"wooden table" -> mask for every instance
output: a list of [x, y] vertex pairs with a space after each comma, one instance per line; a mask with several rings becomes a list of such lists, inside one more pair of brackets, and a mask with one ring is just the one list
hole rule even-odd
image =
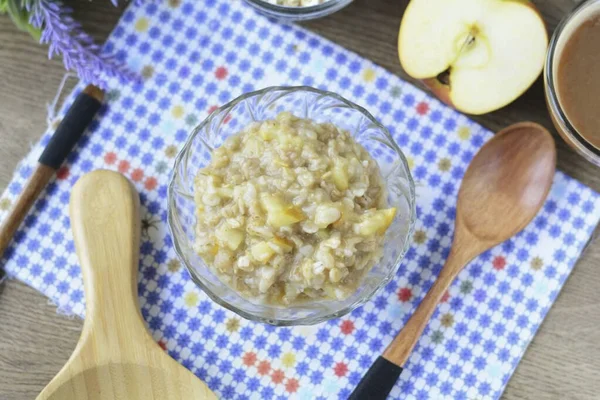
[[[600, 282], [600, 244], [597, 240], [583, 256], [508, 385], [504, 399], [597, 399], [600, 392], [600, 333], [600, 302], [598, 298]], [[58, 315], [44, 296], [16, 281], [8, 281], [0, 297], [0, 400], [32, 399], [57, 372], [72, 352], [82, 325], [81, 320]], [[17, 31], [6, 16], [0, 16], [0, 138], [0, 191], [5, 188], [18, 161], [23, 157], [45, 128], [46, 103], [50, 102], [64, 73], [59, 60], [47, 61], [45, 48], [35, 44], [27, 34]], [[397, 59], [396, 39], [399, 23], [406, 4], [406, 0], [356, 0], [353, 5], [331, 17], [305, 24], [308, 28], [333, 40], [405, 78]], [[541, 123], [554, 132], [545, 107], [542, 81], [538, 80], [528, 92], [514, 103], [499, 111], [477, 118], [480, 123], [495, 131], [516, 121], [531, 120]], [[76, 15], [99, 40], [107, 36], [123, 9], [113, 9], [108, 0], [91, 2], [77, 2]], [[600, 171], [571, 151], [561, 140], [557, 139], [559, 168], [600, 192]], [[551, 30], [576, 2], [568, 0], [537, 0], [538, 6]]]

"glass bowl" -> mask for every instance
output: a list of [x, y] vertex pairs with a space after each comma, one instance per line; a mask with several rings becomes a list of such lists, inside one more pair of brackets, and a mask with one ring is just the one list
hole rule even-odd
[[[408, 248], [416, 217], [414, 183], [405, 157], [387, 130], [363, 108], [335, 94], [308, 87], [272, 87], [243, 95], [211, 113], [207, 119], [194, 129], [176, 159], [168, 191], [168, 222], [176, 252], [186, 266], [194, 282], [200, 287], [217, 303], [247, 319], [281, 326], [313, 324], [342, 316], [367, 301], [394, 277]], [[388, 203], [397, 209], [397, 215], [386, 233], [383, 258], [364, 277], [363, 281], [355, 293], [345, 300], [330, 300], [308, 301], [286, 307], [255, 303], [243, 297], [221, 281], [206, 265], [194, 249], [196, 219], [194, 197], [194, 179], [199, 169], [207, 165], [211, 157], [211, 151], [221, 145], [226, 138], [237, 133], [251, 122], [274, 118], [280, 111], [290, 111], [299, 117], [308, 118], [320, 123], [329, 122], [352, 133], [356, 141], [365, 147], [379, 166], [388, 190]]]
[[295, 6], [285, 6], [272, 4], [262, 0], [244, 0], [263, 15], [285, 21], [296, 21], [316, 19], [329, 15], [341, 9], [350, 4], [354, 0], [330, 0], [318, 5], [301, 7]]
[[581, 134], [577, 130], [569, 120], [568, 116], [561, 104], [559, 94], [556, 85], [556, 81], [557, 69], [563, 48], [573, 32], [578, 27], [592, 15], [597, 15], [600, 11], [600, 0], [588, 0], [580, 3], [559, 23], [550, 41], [544, 68], [544, 77], [545, 95], [548, 108], [551, 118], [558, 132], [568, 145], [570, 146], [586, 159], [596, 165], [600, 167], [600, 150], [593, 145]]

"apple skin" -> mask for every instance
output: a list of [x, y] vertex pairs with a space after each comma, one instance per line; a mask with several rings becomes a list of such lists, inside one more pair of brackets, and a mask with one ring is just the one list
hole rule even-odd
[[432, 77], [434, 78], [429, 78], [420, 80], [439, 100], [448, 105], [456, 109], [450, 98], [450, 89], [449, 85], [444, 84], [437, 79], [437, 77]]
[[[423, 83], [436, 98], [445, 104], [461, 112], [464, 112], [452, 102], [450, 94], [450, 85], [441, 82], [437, 77], [433, 77], [422, 79], [416, 79]], [[539, 17], [547, 32], [548, 30], [547, 24], [538, 8], [536, 7], [534, 3], [528, 0], [506, 0], [504, 1], [519, 3], [533, 10]], [[511, 100], [493, 110], [478, 113], [470, 112], [469, 115], [480, 115], [495, 111], [513, 102], [531, 87], [539, 77], [526, 87]], [[398, 36], [398, 48], [400, 48], [400, 36]], [[548, 42], [548, 32], [546, 41]]]

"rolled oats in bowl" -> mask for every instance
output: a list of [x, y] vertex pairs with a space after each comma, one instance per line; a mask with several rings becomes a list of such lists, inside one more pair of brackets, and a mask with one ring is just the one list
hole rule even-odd
[[195, 199], [197, 206], [196, 251], [222, 280], [247, 298], [268, 303], [287, 305], [310, 299], [345, 299], [355, 291], [363, 276], [382, 256], [384, 233], [394, 218], [397, 209], [387, 207], [386, 192], [378, 165], [364, 148], [355, 141], [350, 134], [330, 123], [316, 123], [308, 119], [299, 118], [288, 112], [282, 112], [273, 119], [250, 124], [239, 133], [226, 139], [222, 146], [214, 150], [209, 165], [199, 170], [195, 182]]
[[194, 129], [176, 159], [168, 188], [168, 223], [171, 234], [167, 238], [186, 267], [192, 280], [214, 301], [245, 318], [279, 326], [313, 324], [342, 316], [367, 301], [396, 275], [403, 273], [400, 264], [408, 249], [416, 218], [415, 191], [407, 160], [385, 127], [363, 108], [333, 93], [309, 87], [272, 87], [245, 94], [216, 110]]
[[292, 21], [309, 20], [324, 17], [340, 10], [350, 4], [354, 0], [245, 0], [245, 2], [264, 15], [284, 21]]
[[330, 0], [261, 0], [268, 3], [273, 4], [285, 6], [298, 6], [302, 7], [307, 6], [313, 6], [325, 3], [326, 2]]

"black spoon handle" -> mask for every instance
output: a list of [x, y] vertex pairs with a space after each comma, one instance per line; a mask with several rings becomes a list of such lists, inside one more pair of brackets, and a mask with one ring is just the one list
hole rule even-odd
[[348, 400], [385, 400], [395, 384], [403, 369], [403, 368], [389, 361], [380, 355], [377, 359], [366, 373], [350, 396]]

